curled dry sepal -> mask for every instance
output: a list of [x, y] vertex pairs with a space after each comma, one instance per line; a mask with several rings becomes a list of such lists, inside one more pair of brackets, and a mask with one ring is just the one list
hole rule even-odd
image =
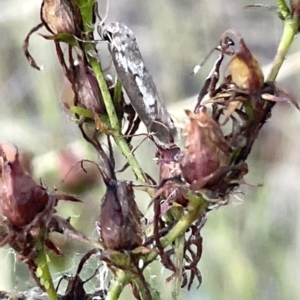
[[71, 195], [60, 193], [56, 191], [51, 192], [41, 185], [35, 183], [31, 176], [25, 171], [20, 163], [18, 150], [13, 144], [0, 144], [0, 164], [1, 168], [0, 197], [1, 227], [2, 227], [0, 245], [1, 247], [8, 243], [18, 254], [19, 259], [26, 261], [34, 277], [39, 285], [43, 288], [40, 284], [38, 279], [35, 275], [36, 267], [35, 261], [36, 255], [36, 245], [38, 237], [42, 229], [46, 231], [45, 240], [42, 241], [48, 248], [57, 254], [61, 254], [59, 250], [50, 239], [47, 234], [53, 231], [65, 234], [84, 241], [84, 236], [75, 230], [68, 221], [59, 217], [54, 215], [56, 203], [60, 200], [64, 200], [76, 202], [81, 201]]

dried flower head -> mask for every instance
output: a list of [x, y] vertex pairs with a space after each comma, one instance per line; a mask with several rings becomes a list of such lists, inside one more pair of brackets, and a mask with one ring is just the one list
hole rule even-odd
[[[61, 194], [55, 192], [49, 193], [43, 186], [36, 184], [32, 177], [26, 172], [20, 162], [18, 150], [13, 144], [0, 144], [1, 174], [0, 197], [0, 208], [1, 214], [5, 217], [16, 227], [21, 227], [30, 224], [40, 212], [44, 211], [49, 201], [53, 201], [53, 206], [57, 204], [57, 201], [63, 199], [71, 201], [80, 201], [71, 195]], [[49, 211], [49, 213], [53, 213], [53, 211]], [[49, 219], [52, 218], [50, 214]]]
[[220, 167], [228, 165], [230, 149], [226, 142], [220, 127], [207, 113], [205, 107], [201, 107], [203, 108], [196, 114], [186, 110], [189, 119], [186, 130], [185, 150], [182, 158], [180, 164], [182, 175], [186, 181], [190, 184], [192, 190], [198, 190], [205, 186]]
[[142, 236], [141, 221], [142, 215], [138, 208], [134, 198], [134, 192], [131, 185], [125, 181], [117, 181], [113, 180], [107, 184], [107, 190], [102, 201], [100, 219], [99, 225], [101, 237], [106, 248], [116, 250], [131, 250], [142, 244]]
[[29, 224], [34, 219], [36, 215], [44, 209], [48, 200], [48, 195], [46, 190], [42, 187], [36, 184], [30, 175], [22, 167], [19, 160], [19, 156], [17, 148], [12, 145], [6, 144], [2, 144], [0, 148], [0, 156], [2, 160], [1, 164], [2, 166], [2, 175], [1, 173], [2, 180], [0, 194], [1, 200], [0, 205], [1, 213], [12, 222], [11, 223], [17, 227], [23, 226]]
[[231, 73], [232, 80], [239, 88], [247, 90], [250, 92], [257, 91], [261, 89], [263, 85], [264, 81], [264, 77], [261, 66], [246, 45], [242, 37], [240, 37], [238, 33], [230, 31], [226, 31], [222, 36], [226, 37], [228, 33], [232, 33], [240, 38], [239, 41], [239, 49], [234, 55], [230, 62], [229, 66]]
[[84, 105], [87, 109], [100, 114], [105, 114], [106, 110], [103, 101], [100, 89], [96, 79], [93, 73], [83, 59], [80, 59], [79, 64], [73, 67], [72, 76], [73, 77], [76, 91], [78, 94], [78, 99], [80, 103]]
[[51, 33], [55, 34], [64, 33], [68, 33], [74, 35], [78, 35], [81, 31], [82, 26], [83, 28], [81, 14], [78, 6], [74, 4], [74, 1], [70, 0], [44, 0], [42, 4], [40, 13], [41, 19], [44, 25]]

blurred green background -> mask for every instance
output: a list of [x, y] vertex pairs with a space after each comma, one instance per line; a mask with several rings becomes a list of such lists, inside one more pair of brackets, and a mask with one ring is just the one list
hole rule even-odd
[[[286, 102], [275, 106], [272, 117], [262, 130], [248, 161], [250, 171], [245, 180], [252, 184], [264, 184], [259, 188], [242, 186], [243, 195], [233, 196], [229, 205], [209, 214], [207, 223], [202, 231], [204, 242], [204, 252], [199, 266], [203, 277], [203, 283], [197, 291], [194, 287], [190, 292], [182, 290], [182, 298], [211, 300], [234, 299], [300, 299], [300, 272], [299, 268], [300, 252], [300, 146], [299, 131], [300, 125], [299, 112]], [[192, 108], [200, 88], [211, 67], [216, 55], [211, 58], [196, 76], [190, 75], [195, 65], [202, 61], [211, 48], [216, 46], [222, 33], [229, 28], [241, 33], [247, 45], [262, 65], [266, 74], [275, 53], [282, 31], [282, 25], [274, 11], [263, 9], [244, 9], [245, 5], [254, 4], [254, 1], [204, 0], [117, 0], [109, 0], [108, 22], [117, 21], [125, 23], [134, 31], [145, 61], [154, 78], [160, 92], [176, 118], [182, 119], [184, 108]], [[82, 139], [77, 127], [62, 107], [61, 100], [71, 99], [72, 95], [57, 61], [53, 43], [35, 34], [31, 40], [30, 49], [39, 64], [45, 68], [41, 73], [29, 67], [22, 52], [22, 43], [29, 30], [39, 22], [39, 10], [41, 1], [0, 0], [0, 142], [14, 142], [31, 162], [33, 175], [38, 181], [41, 177], [48, 187], [64, 187], [64, 180], [80, 169], [76, 162], [83, 158], [98, 159]], [[90, 236], [95, 236], [94, 223], [99, 214], [99, 202], [102, 196], [101, 182], [94, 172], [90, 178], [86, 178], [88, 188], [80, 191], [84, 204], [58, 206], [62, 216], [72, 216], [73, 224]], [[33, 286], [24, 265], [15, 262], [15, 255], [6, 247], [0, 250], [0, 290], [24, 290]], [[300, 57], [299, 40], [296, 38], [278, 78], [278, 85], [286, 89], [297, 99], [299, 92]], [[73, 268], [85, 249], [76, 243], [65, 246], [66, 258], [64, 262], [58, 260], [53, 271], [57, 278], [65, 272], [74, 272]], [[170, 284], [165, 284], [164, 279], [169, 273], [156, 266], [148, 270], [152, 282], [162, 293], [162, 299], [170, 299]], [[155, 176], [157, 170], [149, 159], [149, 145], [143, 146], [137, 155], [143, 161], [150, 161], [144, 168]], [[136, 196], [143, 207], [149, 203], [142, 192]], [[104, 15], [105, 3], [100, 2], [100, 14]], [[275, 1], [268, 0], [264, 5], [275, 5]], [[64, 244], [64, 238], [60, 238], [60, 244]], [[70, 174], [66, 177], [66, 172], [71, 168]]]

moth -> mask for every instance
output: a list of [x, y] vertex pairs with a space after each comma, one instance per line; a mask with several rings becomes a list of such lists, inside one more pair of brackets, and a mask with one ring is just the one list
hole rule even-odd
[[156, 143], [161, 146], [166, 146], [173, 142], [177, 132], [172, 119], [159, 95], [155, 84], [153, 78], [145, 65], [134, 34], [126, 25], [117, 22], [98, 27], [99, 34], [103, 40], [107, 41], [114, 65], [118, 76], [125, 90], [134, 109], [143, 123], [145, 124], [149, 132], [154, 133]]

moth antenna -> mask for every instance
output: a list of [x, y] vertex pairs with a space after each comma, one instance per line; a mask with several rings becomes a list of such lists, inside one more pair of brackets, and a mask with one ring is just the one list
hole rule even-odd
[[100, 21], [99, 25], [97, 25], [101, 28], [104, 24], [108, 16], [109, 4], [109, 0], [105, 0], [106, 4], [105, 14], [103, 20], [99, 14], [98, 7], [98, 2], [97, 5], [97, 9], [96, 14], [98, 17]]
[[216, 47], [211, 49], [209, 53], [206, 56], [202, 62], [194, 67], [193, 72], [190, 74], [194, 75], [199, 72], [199, 71], [203, 66], [215, 50], [219, 50], [218, 49], [219, 46]]

